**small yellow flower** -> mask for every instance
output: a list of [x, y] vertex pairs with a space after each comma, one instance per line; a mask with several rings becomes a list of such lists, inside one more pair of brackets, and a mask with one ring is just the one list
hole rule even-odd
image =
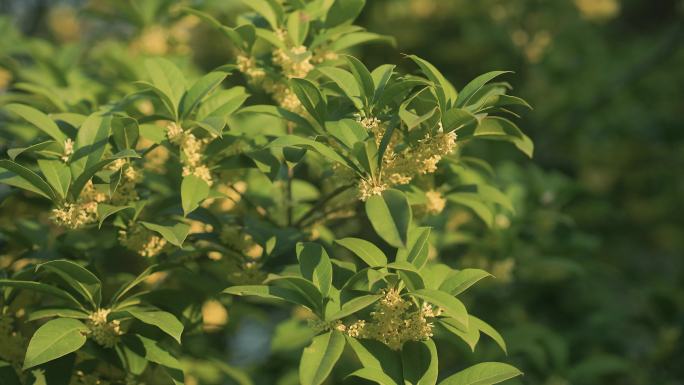
[[426, 209], [428, 213], [433, 214], [438, 214], [442, 212], [446, 205], [446, 200], [439, 191], [431, 190], [425, 193], [426, 199]]
[[123, 333], [120, 327], [120, 321], [116, 320], [111, 321], [107, 321], [107, 318], [111, 311], [110, 309], [98, 309], [98, 310], [90, 314], [86, 324], [89, 330], [89, 336], [98, 344], [107, 348], [112, 348], [117, 343], [119, 338]]

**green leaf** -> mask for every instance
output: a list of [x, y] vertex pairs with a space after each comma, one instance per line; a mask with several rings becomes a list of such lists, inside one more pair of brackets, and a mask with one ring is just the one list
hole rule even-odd
[[12, 280], [6, 279], [0, 279], [0, 287], [9, 287], [34, 291], [54, 296], [54, 297], [62, 299], [79, 308], [84, 309], [83, 305], [69, 293], [63, 290], [53, 286], [37, 282], [31, 281]]
[[375, 86], [373, 78], [371, 74], [364, 64], [353, 56], [345, 56], [345, 58], [353, 76], [355, 78], [363, 100], [366, 107], [370, 107], [370, 106], [375, 94]]
[[441, 381], [439, 385], [492, 385], [513, 378], [523, 374], [519, 370], [512, 366], [507, 364], [495, 362], [486, 362], [477, 364], [455, 374]]
[[39, 168], [47, 180], [47, 181], [53, 188], [62, 200], [66, 197], [71, 181], [71, 172], [69, 167], [60, 160], [55, 160], [39, 159], [37, 161]]
[[477, 77], [470, 82], [462, 89], [457, 98], [455, 106], [461, 108], [467, 105], [470, 100], [474, 94], [478, 92], [484, 85], [493, 79], [503, 74], [507, 73], [511, 73], [511, 71], [492, 71]]
[[[374, 372], [378, 372], [386, 374], [395, 384], [403, 384], [403, 371], [401, 365], [401, 357], [399, 353], [391, 349], [386, 345], [378, 341], [372, 340], [358, 340], [352, 337], [346, 336], [347, 342], [352, 349], [364, 368], [374, 369]], [[387, 380], [383, 375], [375, 378], [381, 378]]]
[[446, 198], [450, 201], [464, 206], [472, 210], [487, 226], [491, 228], [494, 222], [494, 214], [490, 208], [486, 204], [481, 201], [481, 198], [478, 194], [466, 192], [457, 192], [446, 195]]
[[55, 201], [57, 198], [56, 194], [50, 185], [42, 178], [37, 174], [25, 167], [15, 162], [8, 160], [0, 160], [0, 182], [9, 185], [17, 187], [33, 192], [46, 198]]
[[324, 127], [327, 114], [327, 103], [318, 86], [309, 80], [300, 78], [294, 78], [289, 81], [292, 89], [304, 107], [319, 124]]
[[252, 105], [240, 109], [236, 114], [264, 114], [280, 118], [292, 122], [310, 132], [314, 131], [314, 128], [309, 121], [300, 116], [300, 115], [279, 107], [270, 105]]
[[165, 349], [160, 346], [157, 342], [153, 340], [140, 335], [136, 335], [128, 337], [128, 341], [136, 339], [140, 342], [135, 341], [132, 345], [139, 347], [142, 343], [142, 349], [136, 349], [139, 351], [144, 351], [144, 357], [148, 360], [163, 366], [166, 370], [171, 379], [175, 385], [182, 385], [184, 382], [184, 376], [180, 362]]
[[359, 142], [354, 145], [352, 152], [355, 158], [360, 164], [363, 170], [375, 180], [377, 177], [379, 158], [377, 145], [375, 139], [371, 138], [363, 142]]
[[166, 96], [171, 103], [168, 107], [172, 109], [170, 111], [177, 119], [178, 115], [178, 107], [183, 96], [186, 90], [186, 83], [184, 75], [174, 63], [162, 58], [153, 58], [145, 60], [145, 67], [151, 80], [153, 85]]
[[280, 25], [280, 20], [282, 17], [282, 10], [278, 4], [272, 1], [262, 0], [241, 0], [241, 2], [252, 9], [263, 17], [269, 23], [273, 30], [278, 30]]
[[209, 185], [202, 179], [193, 175], [184, 176], [181, 186], [181, 197], [184, 214], [186, 216], [191, 212], [198, 208], [200, 203], [209, 196]]
[[436, 67], [427, 61], [415, 55], [407, 56], [414, 61], [419, 66], [421, 70], [434, 85], [441, 112], [447, 111], [450, 108], [452, 103], [456, 100], [457, 94], [454, 88], [451, 84]]
[[488, 277], [492, 277], [492, 275], [484, 270], [468, 268], [459, 271], [454, 275], [445, 280], [440, 287], [440, 290], [446, 292], [450, 293], [455, 296], [463, 292], [482, 279]]
[[6, 110], [20, 116], [20, 117], [36, 127], [54, 139], [63, 150], [65, 140], [68, 138], [59, 128], [57, 124], [47, 115], [40, 111], [30, 106], [19, 104], [8, 104], [3, 108]]
[[346, 317], [366, 308], [371, 305], [378, 301], [382, 296], [378, 294], [374, 294], [370, 295], [365, 295], [358, 297], [352, 299], [346, 302], [342, 305], [340, 310], [328, 318], [327, 321], [332, 321]]
[[403, 344], [401, 352], [404, 382], [405, 385], [434, 385], [437, 383], [438, 371], [438, 356], [435, 344], [432, 338], [424, 341], [409, 341]]
[[346, 377], [358, 377], [375, 383], [381, 385], [398, 385], [390, 376], [386, 374], [379, 368], [364, 367], [353, 372]]
[[332, 331], [315, 337], [310, 345], [304, 349], [301, 359], [299, 369], [299, 377], [301, 385], [321, 385], [329, 375], [344, 350], [345, 343], [345, 339], [344, 335], [337, 331]]
[[183, 330], [183, 324], [171, 313], [152, 308], [131, 307], [126, 309], [125, 311], [135, 318], [144, 323], [158, 327], [161, 330], [175, 339], [179, 343], [181, 343], [181, 337]]
[[145, 279], [158, 270], [159, 266], [157, 265], [153, 265], [148, 267], [131, 281], [121, 286], [113, 296], [110, 304], [112, 307], [125, 297], [127, 293], [145, 280]]
[[139, 222], [144, 226], [150, 230], [154, 231], [160, 234], [165, 239], [172, 244], [181, 248], [188, 234], [191, 226], [181, 222], [177, 223], [172, 226], [167, 226], [145, 222]]
[[423, 289], [410, 293], [412, 296], [420, 298], [430, 303], [439, 307], [444, 311], [445, 315], [450, 317], [457, 321], [463, 330], [468, 330], [468, 314], [466, 309], [462, 302], [450, 294], [442, 291], [429, 289]]
[[88, 116], [78, 131], [74, 148], [74, 153], [71, 157], [71, 162], [72, 172], [75, 177], [80, 175], [90, 168], [96, 165], [102, 158], [105, 152], [111, 129], [112, 116], [104, 116], [98, 112]]
[[127, 149], [135, 149], [140, 135], [140, 129], [136, 120], [128, 117], [117, 117], [112, 120], [111, 126], [112, 130], [112, 137], [119, 152]]
[[56, 317], [65, 318], [86, 319], [89, 317], [89, 313], [81, 310], [68, 308], [47, 308], [43, 309], [32, 310], [28, 315], [27, 321], [33, 321], [45, 318], [49, 318]]
[[363, 109], [363, 103], [361, 99], [361, 92], [354, 76], [349, 71], [331, 66], [318, 67], [317, 70], [334, 82], [343, 92], [358, 110]]
[[344, 24], [352, 23], [358, 16], [364, 8], [366, 1], [364, 0], [336, 0], [329, 9], [325, 21], [326, 28], [329, 28]]
[[244, 88], [245, 87], [235, 87], [228, 89], [220, 89], [208, 96], [199, 106], [196, 117], [197, 120], [202, 121], [208, 117], [215, 116], [224, 119], [236, 112], [249, 97]]
[[375, 88], [373, 100], [373, 104], [379, 102], [391, 78], [394, 73], [395, 65], [385, 64], [378, 67], [370, 73], [372, 77], [375, 85]]
[[332, 264], [326, 251], [319, 243], [306, 242], [304, 243], [298, 243], [296, 247], [296, 251], [301, 273], [303, 277], [313, 282], [320, 291], [323, 297], [327, 297], [330, 291], [332, 284]]
[[102, 203], [99, 203], [97, 207], [98, 223], [98, 228], [100, 228], [105, 220], [112, 215], [127, 209], [132, 209], [136, 208], [132, 205], [120, 206], [115, 206]]
[[47, 322], [43, 325], [35, 332], [30, 341], [27, 350], [23, 368], [24, 370], [59, 358], [77, 350], [85, 344], [86, 340], [86, 333], [88, 329], [83, 323], [75, 319], [65, 318], [59, 318]]
[[395, 259], [397, 261], [406, 261], [412, 263], [419, 271], [427, 262], [429, 247], [429, 236], [431, 231], [431, 227], [417, 227], [411, 229], [408, 234], [408, 243], [407, 247], [398, 249]]
[[223, 25], [217, 20], [209, 14], [187, 7], [181, 7], [184, 11], [199, 17], [199, 18], [208, 23], [229, 38], [238, 48], [247, 52], [250, 51], [255, 39], [255, 30], [254, 26], [250, 24], [246, 24], [239, 26], [234, 29]]
[[370, 267], [384, 267], [387, 263], [387, 258], [383, 252], [377, 246], [370, 242], [362, 239], [348, 237], [334, 241], [336, 243], [352, 252], [362, 260]]
[[210, 72], [201, 78], [184, 94], [180, 103], [180, 111], [181, 117], [187, 117], [197, 106], [201, 102], [203, 98], [211, 92], [223, 82], [227, 75], [225, 72]]
[[470, 112], [462, 109], [452, 108], [442, 114], [442, 118], [443, 128], [445, 132], [455, 131], [461, 133], [458, 131], [470, 132], [476, 128], [479, 123], [477, 117]]
[[283, 276], [279, 277], [271, 278], [269, 282], [276, 286], [274, 287], [282, 287], [286, 289], [292, 290], [300, 294], [306, 301], [303, 305], [310, 308], [314, 313], [319, 314], [323, 306], [323, 298], [318, 288], [310, 281], [306, 279], [294, 276]]
[[98, 308], [101, 300], [101, 288], [102, 284], [99, 278], [91, 272], [77, 263], [67, 260], [62, 259], [50, 261], [40, 264], [36, 267], [36, 271], [45, 270], [58, 275], [70, 286], [84, 298], [90, 302], [94, 308]]
[[382, 196], [372, 196], [366, 202], [365, 207], [366, 213], [376, 233], [392, 246], [399, 248], [406, 247], [408, 238], [408, 231], [412, 218], [412, 210], [406, 197], [401, 191], [394, 189], [388, 189], [382, 193]]
[[392, 46], [396, 45], [395, 38], [391, 37], [369, 32], [353, 32], [336, 39], [330, 44], [329, 48], [333, 51], [340, 51], [359, 45], [372, 42], [381, 42], [391, 44]]
[[268, 144], [269, 147], [281, 147], [296, 146], [310, 149], [331, 161], [338, 163], [351, 169], [349, 162], [332, 148], [326, 144], [307, 138], [295, 135], [285, 135], [277, 138]]
[[469, 319], [469, 323], [470, 329], [476, 328], [477, 329], [488, 336], [493, 339], [502, 350], [507, 354], [507, 347], [505, 341], [499, 332], [487, 323], [480, 319], [476, 317], [471, 315]]
[[489, 116], [481, 121], [475, 130], [473, 135], [477, 138], [479, 138], [508, 141], [514, 144], [518, 149], [531, 158], [533, 155], [534, 149], [534, 145], [530, 138], [523, 134], [517, 126], [509, 120], [499, 117]]
[[365, 141], [369, 136], [367, 131], [360, 123], [355, 120], [349, 119], [343, 119], [338, 121], [330, 121], [326, 122], [326, 130], [349, 149], [353, 148], [356, 143]]
[[425, 288], [425, 284], [423, 278], [414, 265], [408, 262], [404, 261], [397, 261], [387, 265], [388, 268], [396, 270], [398, 275], [399, 275], [406, 286], [410, 291], [414, 291], [419, 290]]
[[[471, 349], [474, 352], [477, 344], [480, 338], [480, 334], [479, 329], [470, 324], [468, 329], [464, 330], [458, 322], [452, 318], [439, 318], [438, 323], [448, 331], [462, 339]], [[469, 324], [472, 320], [472, 318], [469, 318]]]
[[305, 41], [309, 31], [309, 16], [304, 12], [300, 11], [296, 11], [291, 13], [288, 17], [287, 22], [287, 26], [288, 36], [292, 39], [292, 43], [296, 46], [301, 46]]
[[317, 309], [312, 306], [310, 299], [299, 291], [287, 288], [275, 286], [257, 285], [244, 285], [242, 286], [234, 286], [224, 289], [222, 293], [241, 296], [253, 296], [266, 299], [272, 299], [285, 301], [291, 303], [308, 307], [313, 310]]
[[[46, 149], [54, 149], [54, 147], [60, 147], [56, 141], [52, 140], [42, 142], [38, 143], [25, 147], [8, 149], [7, 152], [8, 155], [12, 161], [15, 161], [18, 156], [25, 153], [39, 152]], [[63, 152], [59, 149], [59, 153]]]

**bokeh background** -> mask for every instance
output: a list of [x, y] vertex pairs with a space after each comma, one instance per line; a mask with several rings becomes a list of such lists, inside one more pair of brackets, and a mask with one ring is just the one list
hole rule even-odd
[[[500, 330], [509, 343], [509, 358], [501, 358], [492, 345], [479, 348], [474, 355], [457, 343], [440, 352], [446, 361], [508, 360], [526, 372], [520, 383], [553, 385], [588, 384], [684, 384], [684, 113], [684, 2], [675, 0], [370, 0], [358, 23], [371, 31], [396, 36], [397, 45], [370, 45], [357, 52], [371, 68], [383, 63], [397, 63], [408, 71], [416, 70], [402, 54], [416, 54], [433, 62], [458, 89], [480, 73], [502, 69], [516, 72], [506, 78], [515, 91], [535, 108], [522, 116], [519, 125], [535, 141], [535, 157], [531, 161], [505, 146], [488, 145], [473, 149], [492, 161], [498, 183], [515, 202], [516, 216], [497, 215], [493, 231], [473, 223], [472, 214], [455, 210], [439, 227], [438, 250], [460, 266], [489, 268], [498, 278], [469, 294], [469, 306]], [[150, 0], [112, 1], [0, 0], [0, 101], [5, 90], [37, 83], [49, 86], [50, 98], [75, 106], [102, 103], [115, 94], [125, 93], [140, 74], [140, 55], [171, 55], [197, 74], [233, 60], [230, 43], [197, 20], [175, 13], [178, 1]], [[252, 339], [228, 341], [243, 349], [243, 356], [230, 358], [235, 365], [250, 364], [250, 355], [263, 354], [260, 347], [272, 345], [271, 367], [295, 365], [286, 353], [296, 336], [281, 336], [272, 340], [245, 329]], [[240, 9], [237, 0], [209, 0], [186, 3], [209, 11], [221, 20], [231, 21]], [[3, 138], [18, 133], [0, 133]]]

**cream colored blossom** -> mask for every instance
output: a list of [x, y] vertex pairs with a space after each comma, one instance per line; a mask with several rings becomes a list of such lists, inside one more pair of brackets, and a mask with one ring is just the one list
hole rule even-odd
[[68, 138], [64, 140], [64, 152], [61, 158], [63, 162], [67, 162], [71, 155], [73, 154], [74, 150], [74, 142], [72, 139]]
[[426, 199], [426, 209], [428, 213], [433, 214], [438, 214], [442, 212], [446, 205], [446, 200], [439, 191], [431, 190], [425, 193]]
[[238, 55], [236, 59], [238, 70], [244, 74], [250, 82], [254, 84], [258, 84], [265, 78], [266, 74], [265, 69], [259, 68], [254, 57], [243, 55]]
[[[441, 127], [435, 135], [427, 134], [424, 138], [419, 140], [417, 145], [395, 153], [395, 148], [399, 142], [398, 134], [392, 136], [383, 155], [381, 173], [373, 178], [369, 177], [363, 178], [358, 181], [359, 199], [363, 201], [374, 195], [380, 195], [383, 191], [396, 185], [408, 184], [415, 176], [434, 173], [437, 169], [437, 165], [443, 157], [453, 152], [456, 147], [456, 134], [452, 132], [444, 133]], [[380, 144], [386, 132], [386, 125], [378, 119], [373, 117], [360, 117], [356, 119], [374, 136], [376, 144]]]
[[365, 201], [373, 196], [380, 195], [386, 190], [390, 187], [387, 183], [377, 180], [377, 178], [365, 178], [360, 180], [358, 186], [359, 194], [359, 198], [361, 201]]
[[111, 311], [110, 309], [98, 309], [98, 310], [90, 314], [86, 324], [89, 330], [89, 336], [98, 344], [107, 348], [111, 348], [118, 342], [119, 338], [123, 333], [121, 329], [119, 320], [108, 321], [107, 318]]
[[285, 76], [289, 78], [305, 78], [314, 67], [311, 63], [311, 55], [305, 46], [298, 46], [286, 50], [279, 48], [274, 51], [272, 60], [277, 65], [281, 67]]
[[141, 256], [150, 258], [158, 255], [163, 251], [167, 244], [166, 240], [155, 233], [144, 227], [141, 225], [137, 224], [128, 228], [128, 229], [119, 231], [119, 243], [130, 250], [137, 252]]
[[170, 122], [167, 126], [167, 136], [170, 142], [178, 146], [181, 151], [181, 160], [183, 164], [183, 176], [193, 175], [203, 180], [210, 186], [214, 183], [210, 170], [206, 165], [202, 163], [202, 153], [207, 142], [199, 139], [193, 134], [182, 129], [179, 125], [174, 122]]
[[425, 340], [433, 336], [432, 330], [434, 326], [431, 319], [440, 315], [440, 311], [425, 302], [420, 308], [416, 309], [412, 302], [405, 300], [397, 289], [389, 289], [384, 291], [384, 297], [379, 300], [371, 314], [371, 320], [358, 320], [345, 328], [346, 333], [351, 337], [373, 339], [378, 340], [394, 350], [399, 350], [405, 342]]
[[107, 198], [105, 194], [95, 190], [93, 183], [90, 180], [85, 186], [79, 197], [78, 202], [74, 203], [63, 203], [60, 207], [53, 209], [51, 217], [52, 221], [58, 225], [71, 229], [77, 229], [89, 224], [97, 222], [97, 211], [98, 203], [106, 202]]

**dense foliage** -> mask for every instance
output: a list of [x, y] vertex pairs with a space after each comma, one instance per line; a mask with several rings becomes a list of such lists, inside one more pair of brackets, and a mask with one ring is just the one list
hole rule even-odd
[[[391, 44], [395, 41], [352, 24], [364, 7], [364, 0], [293, 1], [249, 0], [234, 21], [225, 24], [206, 12], [164, 1], [100, 3], [89, 11], [111, 18], [120, 17], [137, 36], [119, 36], [105, 25], [96, 43], [56, 45], [22, 36], [4, 21], [7, 89], [2, 96], [3, 127], [8, 159], [0, 159], [0, 182], [9, 187], [2, 189], [4, 249], [0, 340], [3, 384], [67, 383], [74, 384], [250, 383], [315, 385], [339, 382], [393, 384], [494, 384], [522, 374], [510, 364], [488, 360], [469, 366], [437, 351], [459, 339], [475, 350], [482, 333], [506, 352], [506, 342], [491, 325], [467, 311], [461, 294], [491, 273], [478, 268], [456, 269], [431, 246], [432, 239], [449, 238], [450, 232], [437, 224], [451, 206], [470, 210], [489, 226], [494, 226], [498, 213], [513, 213], [512, 201], [495, 185], [490, 166], [477, 155], [462, 155], [467, 146], [482, 140], [505, 141], [532, 157], [533, 143], [512, 121], [530, 105], [509, 93], [505, 70], [488, 72], [456, 89], [431, 62], [411, 54], [402, 59], [414, 66], [409, 72], [398, 71], [395, 64], [383, 64], [371, 69], [348, 51], [363, 44]], [[190, 50], [180, 33], [173, 46], [166, 46], [165, 20], [175, 25], [201, 22], [228, 40], [214, 47], [233, 51], [235, 60], [205, 73], [174, 57]], [[269, 348], [257, 345], [265, 325], [275, 326]], [[55, 23], [79, 21], [58, 14]]]

